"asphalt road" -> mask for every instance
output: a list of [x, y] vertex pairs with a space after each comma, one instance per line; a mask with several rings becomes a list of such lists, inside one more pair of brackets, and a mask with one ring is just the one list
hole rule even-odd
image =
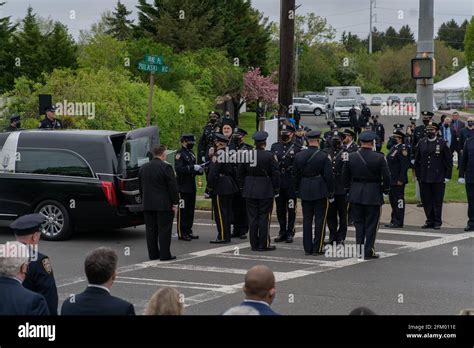
[[[398, 115], [393, 115], [387, 116], [381, 115], [381, 107], [373, 106], [368, 106], [371, 110], [372, 115], [379, 115], [379, 121], [384, 125], [386, 133], [386, 137], [393, 129], [393, 125], [399, 123], [403, 124], [404, 126], [408, 126], [410, 123], [410, 116]], [[306, 115], [302, 115], [302, 124], [310, 128], [315, 129], [313, 128], [323, 129], [328, 128], [327, 121], [324, 113], [322, 116]], [[435, 119], [439, 119], [436, 116]]]
[[[142, 313], [149, 298], [159, 287], [170, 286], [175, 287], [185, 296], [186, 314], [196, 315], [219, 314], [231, 307], [240, 303], [243, 297], [241, 288], [246, 270], [255, 264], [266, 264], [274, 271], [277, 279], [277, 295], [273, 308], [281, 314], [327, 315], [346, 314], [357, 306], [367, 306], [379, 314], [415, 315], [420, 314], [458, 314], [461, 309], [474, 307], [474, 279], [473, 232], [467, 233], [460, 229], [425, 230], [407, 226], [401, 231], [394, 231], [381, 228], [378, 233], [376, 247], [383, 257], [379, 260], [361, 261], [356, 258], [338, 258], [322, 256], [305, 256], [302, 246], [301, 227], [297, 227], [297, 237], [294, 244], [278, 244], [276, 251], [264, 253], [252, 252], [247, 240], [233, 240], [232, 244], [221, 246], [208, 244], [216, 236], [216, 229], [205, 213], [195, 223], [194, 230], [201, 238], [192, 242], [172, 241], [172, 252], [179, 257], [172, 262], [147, 261], [147, 255], [143, 227], [112, 231], [87, 231], [75, 236], [72, 240], [61, 242], [41, 241], [40, 250], [51, 258], [60, 296], [60, 304], [71, 294], [81, 292], [86, 286], [83, 271], [84, 256], [89, 250], [101, 246], [107, 246], [116, 250], [119, 255], [119, 275], [112, 289], [113, 294], [134, 303], [137, 313]], [[0, 244], [12, 239], [7, 228], [0, 228]], [[348, 235], [348, 244], [353, 242], [355, 235], [352, 229]], [[278, 229], [273, 224], [272, 235], [276, 236]]]

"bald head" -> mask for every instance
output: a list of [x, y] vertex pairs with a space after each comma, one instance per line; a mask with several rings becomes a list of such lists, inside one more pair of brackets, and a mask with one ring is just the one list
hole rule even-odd
[[243, 290], [246, 295], [246, 298], [249, 299], [265, 301], [271, 304], [275, 295], [275, 278], [273, 273], [269, 267], [261, 265], [259, 265], [251, 268], [246, 274], [245, 278], [245, 282]]

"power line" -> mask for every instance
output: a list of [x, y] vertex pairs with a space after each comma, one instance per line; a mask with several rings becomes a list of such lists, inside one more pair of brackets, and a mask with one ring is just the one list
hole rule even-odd
[[336, 13], [328, 15], [324, 15], [324, 16], [322, 14], [322, 17], [328, 17], [343, 15], [348, 14], [360, 12], [365, 11], [370, 9], [368, 8], [364, 8], [362, 9], [356, 10], [344, 12]]

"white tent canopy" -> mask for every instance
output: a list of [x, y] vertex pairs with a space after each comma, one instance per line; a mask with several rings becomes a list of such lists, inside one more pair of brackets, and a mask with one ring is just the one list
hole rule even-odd
[[467, 67], [465, 67], [454, 74], [443, 80], [439, 82], [434, 84], [434, 92], [462, 92], [470, 89], [469, 78], [469, 73]]

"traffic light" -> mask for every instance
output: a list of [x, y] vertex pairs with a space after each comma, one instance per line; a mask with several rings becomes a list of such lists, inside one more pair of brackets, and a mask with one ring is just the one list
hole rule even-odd
[[413, 79], [432, 79], [435, 73], [435, 60], [432, 58], [415, 58], [413, 59], [412, 60], [412, 68], [411, 70]]

